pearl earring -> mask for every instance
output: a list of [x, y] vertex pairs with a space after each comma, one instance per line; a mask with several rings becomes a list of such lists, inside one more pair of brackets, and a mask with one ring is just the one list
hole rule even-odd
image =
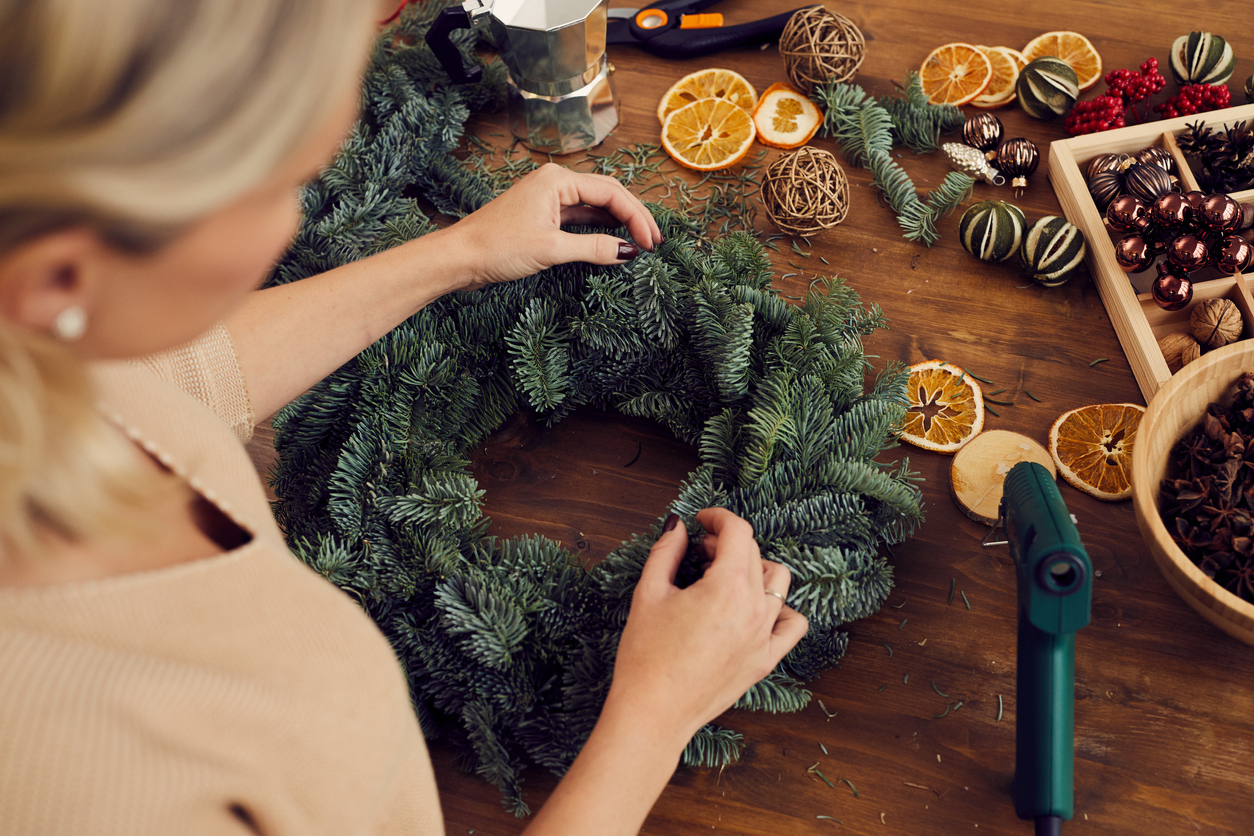
[[78, 305], [70, 305], [62, 310], [53, 321], [52, 330], [55, 337], [64, 342], [75, 342], [83, 336], [87, 328], [87, 314], [84, 308]]

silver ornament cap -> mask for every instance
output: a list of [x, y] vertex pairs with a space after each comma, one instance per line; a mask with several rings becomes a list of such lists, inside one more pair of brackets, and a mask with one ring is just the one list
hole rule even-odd
[[998, 170], [993, 168], [983, 152], [969, 145], [951, 142], [941, 145], [942, 150], [950, 161], [951, 167], [960, 172], [997, 186], [1005, 184], [1005, 178]]

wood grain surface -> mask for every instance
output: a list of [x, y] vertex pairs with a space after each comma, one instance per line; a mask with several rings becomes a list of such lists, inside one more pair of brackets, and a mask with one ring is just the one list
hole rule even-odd
[[[1009, 790], [1014, 765], [1016, 598], [1014, 569], [1006, 547], [981, 547], [987, 528], [960, 513], [949, 494], [949, 458], [911, 448], [898, 449], [922, 475], [927, 519], [912, 539], [892, 551], [896, 588], [883, 612], [849, 626], [850, 649], [841, 665], [809, 684], [816, 698], [803, 713], [778, 715], [732, 711], [720, 721], [745, 735], [742, 760], [722, 771], [679, 768], [642, 830], [648, 834], [1021, 834], [1033, 827], [1015, 817]], [[1218, 631], [1189, 608], [1164, 580], [1139, 535], [1131, 502], [1105, 504], [1060, 485], [1096, 569], [1091, 621], [1076, 641], [1075, 815], [1064, 831], [1102, 834], [1254, 833], [1254, 649]], [[788, 248], [775, 258], [779, 271], [805, 274], [776, 282], [781, 293], [800, 294], [825, 256], [834, 272], [887, 313], [891, 327], [866, 339], [875, 365], [939, 358], [961, 365], [1007, 390], [997, 398], [1013, 401], [985, 424], [1047, 442], [1049, 426], [1063, 412], [1088, 403], [1143, 401], [1105, 310], [1086, 271], [1053, 290], [1030, 285], [1013, 265], [985, 265], [962, 251], [956, 237], [957, 213], [940, 223], [942, 238], [931, 249], [904, 240], [891, 211], [877, 199], [868, 171], [844, 166], [851, 188], [851, 212], [842, 225], [812, 238], [814, 255], [800, 272], [788, 265]], [[656, 425], [611, 414], [581, 413], [548, 430], [518, 419], [477, 452], [474, 463], [496, 534], [542, 533], [595, 560], [661, 515], [698, 458]], [[1091, 2], [882, 0], [828, 4], [862, 28], [868, 53], [856, 80], [873, 95], [886, 95], [936, 46], [951, 40], [1019, 48], [1041, 32], [1067, 28], [1089, 36], [1109, 68], [1133, 68], [1155, 55], [1166, 75], [1170, 42], [1194, 28], [1221, 34], [1235, 47], [1234, 105], [1254, 67], [1254, 33], [1246, 3]], [[786, 75], [775, 46], [668, 62], [631, 47], [611, 47], [621, 124], [601, 149], [658, 140], [657, 101], [673, 80], [700, 67], [723, 66], [739, 70], [761, 91]], [[449, 835], [508, 836], [526, 827], [503, 809], [496, 788], [457, 769], [448, 750], [432, 746]], [[1061, 123], [1034, 121], [1014, 106], [997, 111], [1009, 136], [1027, 136], [1046, 154], [1049, 142], [1066, 137]], [[923, 191], [936, 186], [950, 169], [943, 155], [900, 151], [900, 163]], [[1019, 205], [1030, 219], [1061, 212], [1042, 161]], [[787, 11], [797, 0], [728, 0], [716, 7], [734, 24]], [[528, 801], [540, 805], [556, 779], [538, 770], [527, 779]], [[979, 184], [973, 199], [1010, 198], [1009, 189]], [[482, 136], [504, 129], [502, 117], [475, 126]], [[262, 468], [269, 453], [264, 431], [253, 446]], [[817, 761], [834, 789], [806, 770]], [[830, 140], [815, 139], [815, 146], [840, 153]]]

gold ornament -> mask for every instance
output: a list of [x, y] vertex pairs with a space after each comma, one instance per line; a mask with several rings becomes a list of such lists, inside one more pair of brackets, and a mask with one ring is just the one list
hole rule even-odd
[[767, 215], [783, 232], [795, 235], [807, 235], [838, 225], [847, 216], [849, 201], [849, 186], [834, 154], [805, 146], [773, 162], [765, 172], [761, 187], [762, 201]]
[[821, 6], [800, 9], [792, 15], [781, 34], [778, 48], [784, 60], [786, 71], [793, 84], [808, 94], [825, 81], [844, 82], [853, 78], [865, 56], [865, 42], [862, 32], [850, 20]]
[[1239, 340], [1244, 326], [1240, 311], [1231, 300], [1223, 298], [1204, 300], [1195, 305], [1190, 315], [1190, 327], [1193, 334], [1204, 350], [1210, 350]]
[[1194, 337], [1187, 333], [1181, 332], [1175, 332], [1165, 336], [1158, 341], [1158, 346], [1163, 355], [1172, 374], [1176, 373], [1184, 366], [1200, 357], [1201, 351], [1200, 345]]
[[998, 186], [1002, 185], [1006, 182], [1004, 177], [996, 169], [992, 168], [985, 154], [978, 149], [966, 144], [950, 142], [942, 144], [942, 149], [950, 161], [951, 166], [957, 171]]

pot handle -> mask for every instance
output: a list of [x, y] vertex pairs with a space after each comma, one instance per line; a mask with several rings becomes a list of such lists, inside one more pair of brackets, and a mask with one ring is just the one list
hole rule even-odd
[[453, 6], [444, 9], [438, 14], [427, 32], [425, 39], [439, 61], [454, 83], [465, 84], [478, 81], [482, 74], [481, 66], [464, 67], [461, 53], [453, 43], [450, 37], [453, 32], [459, 29], [469, 29], [472, 25], [472, 21], [467, 11], [460, 6]]

